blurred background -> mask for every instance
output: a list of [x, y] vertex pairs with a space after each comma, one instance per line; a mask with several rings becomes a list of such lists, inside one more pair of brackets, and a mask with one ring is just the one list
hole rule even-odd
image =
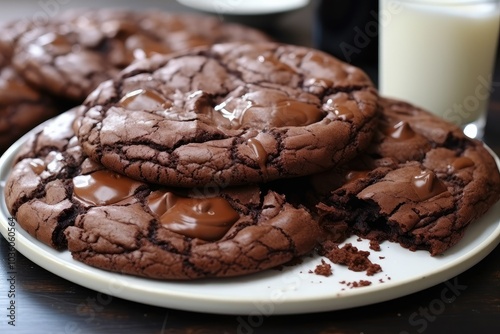
[[261, 1], [233, 0], [213, 0], [191, 1], [159, 0], [88, 0], [84, 2], [75, 0], [0, 0], [0, 21], [6, 21], [14, 19], [26, 19], [38, 22], [46, 21], [67, 9], [80, 7], [89, 8], [110, 7], [139, 9], [158, 9], [177, 12], [193, 12], [202, 11], [180, 3], [204, 3], [203, 12], [211, 11], [211, 15], [218, 16], [221, 20], [237, 22], [253, 26], [266, 32], [277, 40], [281, 42], [315, 47], [327, 51], [336, 56], [351, 63], [365, 68], [370, 71], [370, 75], [376, 76], [375, 68], [377, 63], [377, 23], [378, 1], [368, 0], [344, 1], [297, 0], [281, 1], [275, 1], [276, 5], [267, 7], [265, 13], [244, 15], [237, 8], [244, 2], [257, 7]]
[[[203, 12], [218, 16], [221, 20], [238, 22], [259, 28], [280, 42], [314, 47], [325, 51], [366, 71], [376, 85], [378, 81], [378, 17], [379, 1], [367, 0], [336, 1], [328, 0], [180, 0], [143, 0], [139, 1], [127, 0], [88, 0], [84, 2], [73, 0], [0, 0], [0, 22], [15, 19], [24, 19], [43, 22], [70, 8], [83, 7], [89, 8], [110, 7], [140, 9], [157, 9], [178, 12]], [[493, 89], [484, 140], [491, 146], [500, 148], [500, 136], [495, 135], [495, 129], [500, 122], [500, 90]], [[259, 15], [255, 15], [255, 10], [247, 15], [242, 15], [242, 8], [249, 6], [258, 8]], [[495, 71], [493, 88], [500, 85], [500, 72], [497, 64]]]

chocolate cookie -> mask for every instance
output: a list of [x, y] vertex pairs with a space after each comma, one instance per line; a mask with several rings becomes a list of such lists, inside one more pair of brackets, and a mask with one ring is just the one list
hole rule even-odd
[[378, 133], [374, 143], [366, 153], [342, 168], [322, 175], [315, 175], [315, 192], [326, 193], [328, 183], [332, 194], [325, 197], [318, 207], [323, 216], [322, 227], [333, 231], [344, 230], [347, 235], [353, 233], [376, 240], [389, 240], [397, 242], [411, 250], [424, 249], [435, 255], [442, 254], [460, 240], [469, 225], [488, 210], [500, 198], [500, 176], [496, 162], [481, 142], [467, 138], [460, 129], [425, 111], [404, 102], [387, 99], [381, 99], [383, 110]]
[[139, 180], [172, 186], [193, 187], [207, 184], [228, 185], [255, 183], [310, 174], [331, 168], [354, 157], [368, 145], [376, 126], [377, 94], [369, 78], [360, 70], [319, 51], [303, 47], [271, 43], [249, 44], [228, 43], [205, 47], [174, 55], [155, 57], [136, 63], [123, 71], [116, 80], [103, 83], [88, 98], [80, 118], [81, 125], [77, 134], [86, 153], [94, 160], [117, 172]]
[[17, 23], [11, 22], [0, 27], [1, 36], [0, 39], [0, 153], [7, 149], [14, 141], [37, 125], [59, 113], [61, 109], [67, 107], [66, 101], [57, 103], [54, 98], [29, 85], [17, 72], [11, 65], [11, 58], [14, 46], [17, 40], [27, 28], [28, 24], [24, 22]]
[[57, 249], [68, 248], [75, 259], [96, 267], [118, 272], [159, 279], [187, 279], [236, 276], [261, 271], [279, 265], [313, 250], [319, 235], [319, 226], [308, 211], [300, 207], [295, 207], [286, 202], [284, 196], [264, 187], [254, 186], [231, 188], [209, 188], [185, 189], [160, 187], [133, 180], [106, 169], [86, 157], [72, 130], [74, 111], [59, 116], [40, 133], [36, 134], [22, 147], [5, 187], [7, 206], [20, 225], [35, 238]]
[[80, 102], [100, 83], [114, 76], [118, 71], [137, 59], [141, 59], [157, 53], [164, 54], [197, 46], [232, 41], [241, 41], [252, 42], [270, 40], [267, 36], [253, 29], [234, 24], [224, 23], [214, 17], [154, 11], [141, 12], [112, 9], [101, 9], [97, 10], [72, 10], [59, 15], [46, 25], [34, 27], [20, 38], [14, 53], [14, 65], [29, 82], [56, 95], [74, 99]]
[[16, 74], [11, 68], [0, 68], [0, 154], [4, 151], [17, 139], [22, 135], [43, 121], [57, 114], [58, 110], [50, 100], [44, 97], [38, 92], [30, 87], [20, 78]]
[[15, 46], [17, 45], [17, 41], [21, 38], [23, 34], [31, 29], [35, 26], [34, 23], [28, 20], [11, 20], [0, 24], [0, 58], [3, 58], [4, 62], [6, 60], [11, 61]]

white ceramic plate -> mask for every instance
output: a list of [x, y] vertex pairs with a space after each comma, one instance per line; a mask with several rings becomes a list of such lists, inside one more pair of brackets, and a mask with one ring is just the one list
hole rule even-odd
[[211, 1], [201, 0], [176, 0], [180, 3], [186, 6], [207, 12], [220, 14], [243, 15], [260, 15], [281, 13], [294, 10], [306, 6], [309, 2], [309, 0], [215, 0]]
[[[419, 291], [447, 280], [466, 270], [481, 260], [500, 243], [500, 201], [484, 216], [469, 228], [464, 238], [444, 256], [432, 257], [425, 251], [411, 252], [393, 243], [383, 242], [379, 252], [369, 250], [369, 243], [365, 240], [359, 241], [354, 236], [347, 241], [360, 249], [371, 251], [370, 260], [382, 266], [383, 272], [368, 277], [364, 272], [357, 273], [338, 265], [332, 265], [333, 275], [327, 278], [310, 273], [322, 261], [320, 256], [308, 257], [299, 265], [238, 278], [201, 280], [189, 282], [160, 281], [123, 275], [93, 268], [72, 259], [68, 251], [58, 252], [39, 242], [16, 225], [14, 242], [16, 249], [30, 260], [49, 271], [72, 282], [109, 295], [147, 304], [183, 310], [225, 314], [271, 315], [303, 313], [343, 309], [385, 301]], [[11, 220], [5, 205], [4, 192], [5, 181], [15, 155], [24, 139], [21, 139], [0, 158], [0, 231], [6, 238]], [[343, 282], [370, 280], [372, 284], [364, 287], [352, 288]]]

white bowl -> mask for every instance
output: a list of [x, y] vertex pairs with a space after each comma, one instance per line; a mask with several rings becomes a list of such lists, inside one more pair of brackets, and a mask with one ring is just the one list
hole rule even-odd
[[281, 13], [295, 10], [306, 6], [311, 0], [176, 0], [180, 3], [186, 6], [199, 10], [216, 14], [225, 15], [264, 15]]

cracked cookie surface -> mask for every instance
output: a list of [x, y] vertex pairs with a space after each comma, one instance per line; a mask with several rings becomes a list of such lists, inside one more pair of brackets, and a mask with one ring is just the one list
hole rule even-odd
[[190, 189], [170, 188], [143, 183], [115, 173], [92, 161], [84, 154], [73, 132], [75, 110], [58, 117], [40, 132], [32, 136], [20, 150], [6, 183], [5, 192], [7, 207], [20, 226], [34, 237], [56, 249], [69, 249], [75, 259], [96, 267], [117, 272], [159, 279], [192, 279], [208, 277], [228, 277], [254, 273], [283, 264], [313, 250], [320, 233], [319, 226], [306, 209], [287, 203], [284, 196], [268, 188], [256, 186], [219, 188], [203, 187]]
[[40, 123], [54, 116], [67, 109], [67, 105], [66, 101], [59, 101], [53, 97], [28, 84], [24, 79], [13, 67], [11, 63], [13, 50], [18, 40], [28, 28], [30, 25], [22, 21], [18, 22], [7, 22], [0, 26], [0, 30], [1, 34], [0, 39], [0, 154], [4, 151], [20, 137]]
[[376, 240], [392, 240], [411, 250], [425, 249], [433, 255], [443, 254], [462, 238], [468, 226], [488, 210], [500, 198], [500, 176], [496, 162], [481, 142], [467, 138], [460, 129], [423, 110], [401, 101], [381, 99], [383, 109], [379, 129], [373, 143], [365, 153], [341, 169], [314, 176], [315, 192], [327, 195], [317, 207], [323, 216], [322, 227], [328, 230], [349, 230], [346, 234], [353, 233]]
[[176, 14], [157, 11], [134, 11], [111, 9], [99, 9], [87, 10], [77, 9], [63, 12], [46, 24], [34, 26], [20, 38], [14, 51], [14, 67], [32, 84], [54, 94], [81, 102], [100, 83], [114, 76], [119, 71], [137, 59], [142, 59], [157, 53], [163, 54], [186, 49], [196, 46], [233, 41], [253, 42], [270, 40], [263, 33], [248, 27], [223, 22], [214, 17], [191, 14]]
[[124, 70], [116, 80], [103, 83], [86, 100], [77, 135], [86, 153], [94, 160], [115, 171], [136, 179], [171, 186], [190, 187], [208, 184], [231, 185], [265, 182], [280, 178], [287, 178], [319, 172], [350, 160], [368, 145], [376, 126], [377, 94], [370, 80], [365, 73], [326, 54], [309, 48], [271, 43], [248, 44], [226, 43], [168, 56], [159, 56], [136, 63]]

